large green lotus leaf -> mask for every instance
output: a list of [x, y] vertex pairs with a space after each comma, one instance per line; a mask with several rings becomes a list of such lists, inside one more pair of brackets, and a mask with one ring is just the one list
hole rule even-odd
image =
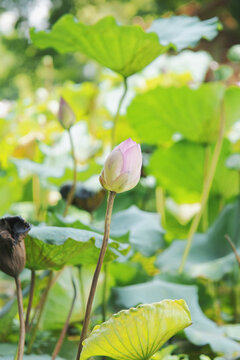
[[[72, 228], [48, 226], [40, 226], [38, 227], [33, 227], [25, 240], [27, 259], [27, 267], [34, 270], [53, 269], [57, 270], [66, 265], [92, 264], [96, 264], [102, 243], [102, 235], [86, 230], [80, 230]], [[122, 254], [123, 255], [127, 253], [129, 248], [129, 244], [122, 244], [116, 241], [110, 239], [105, 258], [105, 261], [110, 261], [115, 259]]]
[[123, 310], [113, 316], [107, 321], [99, 326], [95, 327], [90, 335], [84, 342], [81, 356], [81, 360], [87, 359], [93, 356], [107, 356], [119, 360], [133, 360], [148, 359], [170, 338], [178, 332], [191, 324], [191, 318], [189, 310], [184, 300], [164, 300], [157, 303], [140, 305], [136, 308], [132, 308], [128, 310]]
[[[223, 275], [232, 271], [236, 263], [235, 257], [229, 244], [223, 235], [228, 234], [233, 240], [236, 246], [240, 251], [240, 235], [236, 236], [238, 234], [239, 220], [238, 207], [236, 204], [226, 206], [212, 226], [211, 226], [206, 234], [196, 234], [193, 239], [193, 241], [185, 267], [185, 272], [194, 277], [203, 277], [217, 281], [221, 279]], [[159, 255], [156, 262], [156, 266], [163, 272], [176, 273], [180, 265], [184, 250], [186, 246], [186, 240], [175, 240], [164, 252]], [[169, 259], [174, 259], [174, 261], [170, 263]]]
[[[159, 184], [170, 193], [173, 198], [178, 202], [190, 202], [199, 202], [203, 186], [205, 149], [202, 145], [185, 141], [179, 141], [169, 148], [158, 148], [153, 155], [150, 161], [149, 168], [149, 173], [155, 176]], [[237, 185], [238, 187], [237, 173], [230, 170], [225, 165], [226, 159], [230, 151], [230, 143], [226, 139], [223, 144], [222, 151], [218, 163], [214, 180], [212, 187], [212, 194], [223, 196], [225, 198], [229, 198], [237, 194]]]
[[173, 16], [169, 18], [158, 19], [153, 22], [149, 30], [158, 34], [160, 43], [164, 45], [171, 43], [175, 45], [178, 50], [189, 47], [194, 47], [199, 41], [202, 38], [209, 40], [211, 40], [217, 36], [218, 31], [221, 27], [217, 17], [212, 18], [202, 21], [198, 17], [178, 16]]
[[[227, 359], [234, 359], [240, 357], [240, 344], [230, 339], [226, 336], [224, 327], [220, 327], [211, 320], [207, 318], [201, 309], [198, 300], [198, 290], [196, 286], [192, 285], [182, 285], [168, 282], [156, 279], [156, 280], [150, 282], [124, 287], [120, 287], [113, 290], [117, 304], [126, 307], [131, 307], [141, 303], [150, 303], [161, 300], [166, 298], [171, 299], [175, 299], [180, 297], [184, 299], [188, 305], [190, 310], [192, 321], [192, 326], [184, 330], [185, 333], [190, 342], [198, 346], [202, 346], [209, 344], [214, 352], [219, 353], [226, 356]], [[168, 261], [172, 263], [174, 261]]]
[[72, 15], [65, 15], [55, 24], [50, 32], [41, 31], [37, 32], [31, 28], [31, 39], [36, 46], [42, 49], [52, 47], [61, 53], [75, 52], [79, 51], [90, 58], [95, 60], [100, 64], [126, 77], [127, 77], [141, 70], [162, 53], [167, 51], [169, 46], [160, 45], [157, 34], [151, 33], [145, 33], [140, 26], [119, 26], [113, 17], [109, 16], [102, 19], [94, 25], [88, 26], [76, 21]]
[[127, 113], [128, 119], [142, 142], [153, 144], [159, 144], [171, 141], [172, 137], [175, 133], [179, 133], [185, 138], [192, 141], [202, 143], [210, 143], [216, 140], [219, 130], [219, 123], [220, 103], [224, 93], [224, 86], [219, 83], [207, 83], [200, 86], [196, 89], [192, 89], [186, 86], [176, 87], [158, 87], [143, 94], [137, 95], [129, 107]]

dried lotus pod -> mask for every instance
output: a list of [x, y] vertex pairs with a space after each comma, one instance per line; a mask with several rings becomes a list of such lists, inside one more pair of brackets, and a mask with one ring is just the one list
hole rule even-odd
[[[72, 204], [79, 208], [87, 211], [91, 213], [98, 208], [101, 204], [105, 196], [105, 190], [101, 189], [96, 189], [96, 191], [92, 190], [93, 189], [88, 189], [84, 183], [78, 183], [76, 189], [75, 193], [73, 197]], [[66, 183], [61, 186], [60, 192], [64, 200], [65, 199], [66, 200], [68, 196], [68, 194], [72, 186], [72, 184], [70, 183]]]
[[30, 230], [30, 226], [24, 219], [19, 216], [13, 216], [0, 219], [0, 270], [9, 275], [15, 278], [17, 278], [21, 271], [24, 269], [26, 261], [26, 255], [25, 248], [24, 239], [29, 231]]

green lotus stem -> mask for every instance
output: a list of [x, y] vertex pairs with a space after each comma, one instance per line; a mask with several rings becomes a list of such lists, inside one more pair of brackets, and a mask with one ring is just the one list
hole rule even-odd
[[111, 149], [113, 149], [115, 144], [116, 129], [117, 123], [119, 117], [122, 104], [124, 99], [126, 95], [128, 90], [127, 80], [128, 79], [124, 77], [123, 81], [124, 85], [124, 90], [119, 102], [117, 110], [115, 115], [113, 119], [113, 125], [111, 137]]
[[107, 305], [107, 289], [108, 271], [108, 264], [105, 264], [104, 267], [104, 279], [103, 284], [102, 301], [102, 322], [104, 322], [106, 321]]
[[82, 274], [82, 265], [78, 267], [79, 274], [80, 290], [81, 299], [82, 305], [82, 312], [84, 315], [85, 309], [85, 297], [84, 284]]
[[72, 277], [72, 283], [74, 292], [73, 299], [71, 305], [66, 321], [62, 330], [60, 336], [56, 345], [53, 352], [52, 356], [52, 360], [55, 360], [60, 350], [65, 337], [69, 326], [69, 324], [74, 307], [77, 296], [76, 284], [75, 283], [73, 276]]
[[34, 297], [35, 279], [36, 278], [35, 271], [33, 270], [31, 270], [31, 275], [30, 288], [28, 304], [27, 310], [25, 324], [26, 330], [28, 333], [29, 329], [29, 325], [30, 315], [32, 307], [33, 297]]
[[25, 339], [25, 323], [24, 319], [23, 302], [22, 292], [21, 287], [21, 283], [19, 277], [16, 277], [15, 279], [17, 294], [18, 310], [20, 322], [20, 334], [18, 347], [17, 360], [23, 360], [24, 351]]
[[161, 218], [161, 223], [164, 229], [165, 227], [166, 229], [166, 223], [165, 206], [165, 196], [164, 191], [162, 187], [158, 186], [156, 189], [156, 208], [158, 213], [160, 214]]
[[239, 266], [240, 268], [240, 255], [239, 255], [234, 243], [233, 242], [229, 235], [225, 234], [224, 236], [230, 245], [234, 254], [236, 259]]
[[73, 162], [73, 183], [71, 188], [67, 196], [67, 199], [65, 208], [63, 216], [65, 217], [67, 215], [69, 207], [71, 204], [76, 190], [77, 180], [77, 161], [75, 153], [75, 149], [73, 140], [71, 132], [71, 128], [70, 128], [68, 129], [67, 129], [71, 146], [71, 154]]
[[105, 219], [105, 224], [104, 235], [101, 249], [97, 264], [92, 281], [91, 287], [87, 303], [86, 311], [82, 329], [78, 351], [76, 360], [79, 360], [83, 346], [83, 342], [87, 336], [93, 302], [100, 273], [107, 248], [110, 230], [111, 217], [112, 213], [113, 205], [116, 194], [115, 192], [110, 191], [108, 197], [107, 207]]
[[208, 175], [204, 183], [199, 212], [198, 212], [194, 218], [189, 231], [187, 242], [179, 269], [179, 273], [182, 273], [190, 250], [194, 234], [195, 234], [198, 228], [204, 209], [207, 202], [212, 184], [216, 169], [221, 150], [224, 134], [225, 117], [224, 112], [223, 101], [221, 105], [220, 124], [219, 133], [212, 158], [211, 165], [210, 164]]
[[239, 220], [240, 214], [240, 171], [238, 171], [238, 187], [237, 204], [236, 219], [236, 223], [233, 239], [235, 241], [237, 241], [239, 236], [240, 228]]
[[41, 202], [40, 187], [40, 183], [39, 178], [37, 175], [33, 175], [32, 180], [32, 186], [33, 202], [35, 206], [35, 215], [37, 220], [40, 220], [40, 216]]
[[53, 272], [51, 271], [49, 275], [47, 286], [40, 300], [39, 305], [39, 310], [36, 322], [33, 328], [31, 335], [31, 337], [28, 344], [27, 351], [26, 353], [29, 354], [31, 353], [32, 347], [34, 342], [36, 338], [37, 333], [42, 315], [45, 305], [47, 300], [48, 294], [53, 284]]
[[[211, 150], [209, 145], [207, 143], [205, 146], [205, 151], [204, 168], [204, 184], [206, 180], [208, 175], [209, 167], [209, 163]], [[202, 215], [202, 226], [203, 232], [206, 232], [208, 228], [208, 206], [207, 201]]]

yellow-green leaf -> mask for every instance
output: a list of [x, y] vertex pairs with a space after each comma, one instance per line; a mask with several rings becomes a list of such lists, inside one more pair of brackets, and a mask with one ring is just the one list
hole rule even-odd
[[158, 303], [139, 305], [138, 307], [127, 310], [123, 310], [113, 316], [107, 321], [99, 326], [95, 327], [90, 335], [84, 342], [81, 356], [81, 360], [85, 360], [93, 356], [107, 356], [117, 360], [132, 360], [149, 359], [167, 340], [178, 332], [191, 324], [191, 319], [189, 310], [184, 300], [164, 300]]

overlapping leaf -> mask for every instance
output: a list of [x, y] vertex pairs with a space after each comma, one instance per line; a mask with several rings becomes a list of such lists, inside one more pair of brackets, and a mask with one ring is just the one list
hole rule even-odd
[[40, 48], [45, 48], [52, 47], [61, 53], [74, 52], [80, 52], [90, 58], [95, 60], [100, 64], [126, 77], [138, 72], [151, 62], [162, 53], [167, 51], [170, 46], [161, 45], [156, 34], [152, 33], [146, 33], [138, 26], [119, 26], [113, 17], [109, 16], [102, 19], [94, 25], [88, 26], [76, 21], [72, 15], [65, 15], [54, 25], [51, 31], [47, 33], [43, 31], [37, 32], [33, 29], [31, 31], [31, 38], [35, 45]]
[[[47, 226], [39, 226], [32, 229], [25, 240], [27, 259], [27, 267], [34, 270], [51, 269], [59, 269], [65, 265], [95, 264], [97, 261], [102, 243], [102, 235], [90, 231], [74, 229], [74, 228]], [[105, 261], [113, 260], [122, 254], [126, 254], [129, 248], [129, 244], [121, 244], [116, 241], [109, 240], [109, 244], [105, 259]]]
[[123, 310], [113, 316], [106, 322], [99, 326], [95, 327], [90, 335], [83, 343], [83, 350], [81, 356], [81, 360], [85, 360], [93, 356], [107, 356], [119, 360], [149, 359], [167, 340], [178, 332], [191, 324], [190, 312], [184, 300], [165, 300], [157, 303], [140, 305], [136, 308], [132, 308], [128, 310]]

